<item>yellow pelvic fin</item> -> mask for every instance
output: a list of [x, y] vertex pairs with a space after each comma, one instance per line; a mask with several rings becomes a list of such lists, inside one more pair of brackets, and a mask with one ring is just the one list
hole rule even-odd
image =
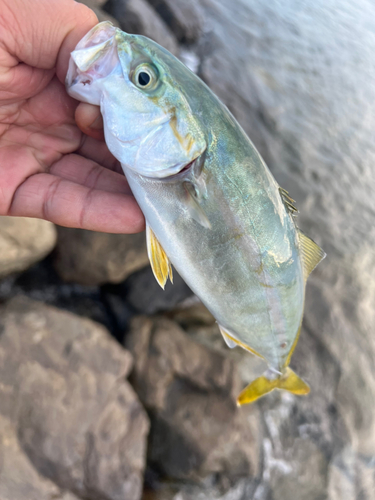
[[326, 255], [322, 248], [321, 248], [311, 239], [298, 229], [298, 233], [303, 264], [305, 281], [317, 265], [324, 259]]
[[251, 403], [275, 389], [283, 389], [297, 395], [307, 395], [310, 391], [309, 386], [288, 367], [282, 375], [274, 379], [269, 379], [266, 374], [258, 378], [248, 385], [240, 394], [237, 399], [238, 406]]
[[171, 264], [169, 259], [156, 237], [149, 225], [146, 222], [146, 234], [147, 250], [152, 270], [156, 279], [160, 286], [164, 289], [168, 276], [173, 284], [173, 277]]
[[250, 347], [234, 338], [231, 334], [226, 331], [220, 324], [218, 324], [221, 334], [222, 334], [225, 341], [230, 348], [234, 348], [234, 344], [239, 346], [246, 350], [252, 354], [261, 358], [264, 359], [264, 357]]

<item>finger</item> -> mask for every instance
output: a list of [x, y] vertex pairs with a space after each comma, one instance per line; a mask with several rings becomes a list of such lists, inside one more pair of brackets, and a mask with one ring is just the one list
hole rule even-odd
[[35, 0], [28, 2], [21, 0], [2, 0], [2, 20], [6, 25], [6, 29], [1, 31], [0, 39], [11, 55], [30, 66], [42, 69], [53, 69], [58, 62], [59, 76], [63, 82], [68, 67], [69, 55], [79, 41], [98, 21], [93, 11], [84, 5], [70, 0], [60, 0], [56, 1], [46, 0]]
[[144, 219], [142, 213], [133, 196], [92, 189], [72, 182], [50, 174], [40, 173], [30, 177], [17, 189], [8, 215], [41, 218], [63, 226], [113, 233], [133, 233], [142, 231], [144, 227]]
[[88, 31], [98, 23], [98, 18], [92, 10], [80, 3], [74, 2], [75, 6], [75, 11], [71, 10], [69, 13], [70, 18], [73, 22], [73, 29], [67, 33], [63, 42], [60, 47], [59, 54], [57, 60], [57, 75], [61, 82], [65, 82], [65, 79], [69, 64], [70, 54], [75, 48], [78, 43]]
[[11, 104], [22, 99], [26, 99], [37, 94], [45, 88], [54, 76], [54, 70], [45, 70], [31, 67], [25, 64], [18, 64], [18, 61], [16, 66], [4, 69], [0, 77], [0, 100], [2, 104]]
[[85, 134], [99, 140], [104, 140], [103, 119], [99, 107], [86, 103], [80, 103], [77, 108], [75, 112], [75, 119], [78, 126], [84, 134]]
[[76, 109], [75, 116], [76, 122], [81, 131], [84, 133], [81, 145], [77, 153], [87, 158], [91, 159], [108, 168], [122, 174], [123, 172], [120, 164], [109, 151], [104, 141], [103, 124], [103, 119], [99, 107], [85, 103], [80, 103]]
[[76, 152], [77, 153], [102, 165], [107, 168], [117, 172], [123, 174], [121, 166], [114, 156], [110, 153], [104, 141], [99, 141], [93, 138], [87, 136], [83, 136], [81, 144], [79, 148]]
[[65, 155], [65, 156], [51, 167], [49, 172], [53, 175], [90, 188], [116, 193], [132, 194], [124, 175], [111, 171], [95, 162], [76, 154]]
[[48, 0], [35, 0], [29, 3], [22, 0], [1, 0], [0, 29], [0, 57], [1, 61], [0, 82], [0, 98], [10, 102], [14, 99], [24, 99], [37, 94], [48, 82], [52, 78], [56, 65], [60, 81], [64, 81], [67, 70], [70, 53], [78, 42], [98, 21], [93, 11], [82, 4], [69, 0], [52, 1]]

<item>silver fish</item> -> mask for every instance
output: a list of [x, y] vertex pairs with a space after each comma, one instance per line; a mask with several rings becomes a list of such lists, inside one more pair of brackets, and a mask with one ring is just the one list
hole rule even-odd
[[142, 36], [127, 34], [105, 22], [96, 26], [82, 39], [72, 53], [67, 79], [67, 88], [70, 95], [82, 101], [99, 105], [103, 116], [106, 143], [113, 154], [120, 161], [132, 191], [147, 220], [147, 245], [151, 264], [156, 278], [162, 287], [172, 275], [171, 263], [216, 318], [223, 336], [229, 347], [239, 346], [263, 358], [268, 364], [269, 369], [241, 392], [237, 404], [249, 403], [276, 388], [287, 390], [295, 394], [307, 394], [310, 388], [288, 366], [300, 332], [304, 306], [305, 283], [309, 274], [325, 255], [322, 249], [296, 227], [294, 200], [278, 185], [252, 143], [229, 111], [202, 81], [171, 54], [154, 42]]

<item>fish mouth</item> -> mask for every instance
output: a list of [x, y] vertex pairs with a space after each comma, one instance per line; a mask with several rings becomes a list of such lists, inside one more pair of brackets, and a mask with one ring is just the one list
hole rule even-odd
[[67, 77], [66, 84], [68, 88], [68, 89], [73, 86], [79, 84], [84, 86], [85, 87], [87, 85], [91, 85], [93, 81], [93, 77], [87, 72], [84, 73], [79, 71], [77, 67], [72, 65], [72, 67], [69, 73], [69, 80]]
[[118, 30], [110, 22], [106, 21], [98, 24], [86, 34], [71, 53], [68, 70], [65, 82], [68, 93], [76, 99], [98, 105], [99, 96], [91, 94], [96, 91], [89, 88], [94, 86], [95, 80], [108, 76], [118, 63], [117, 50], [116, 34]]

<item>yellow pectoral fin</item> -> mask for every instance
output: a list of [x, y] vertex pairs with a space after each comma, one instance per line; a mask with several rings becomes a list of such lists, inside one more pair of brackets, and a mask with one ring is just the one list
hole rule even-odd
[[282, 389], [297, 395], [307, 395], [310, 391], [310, 387], [289, 368], [286, 368], [284, 374], [274, 379], [269, 379], [266, 374], [258, 378], [248, 385], [240, 394], [237, 399], [237, 404], [240, 406], [251, 403], [275, 389]]
[[160, 286], [164, 289], [168, 276], [173, 284], [173, 277], [171, 264], [169, 259], [156, 237], [149, 225], [146, 222], [146, 234], [147, 250], [152, 270], [156, 279]]

